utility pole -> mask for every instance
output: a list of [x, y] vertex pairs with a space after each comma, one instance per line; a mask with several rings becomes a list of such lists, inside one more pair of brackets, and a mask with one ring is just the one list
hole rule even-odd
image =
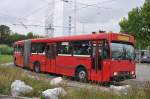
[[85, 31], [85, 24], [89, 22], [80, 22], [82, 25], [82, 32], [84, 35]]
[[77, 22], [76, 24], [77, 18], [77, 0], [74, 0], [74, 35], [76, 35], [76, 28]]
[[69, 36], [71, 36], [72, 28], [72, 18], [73, 17], [69, 16], [69, 28], [68, 32]]
[[49, 5], [49, 6], [46, 17], [45, 23], [46, 37], [53, 37], [54, 35], [54, 26], [53, 28], [54, 24], [54, 21], [53, 23], [54, 19], [54, 12], [55, 4], [55, 0], [51, 0], [51, 5]]

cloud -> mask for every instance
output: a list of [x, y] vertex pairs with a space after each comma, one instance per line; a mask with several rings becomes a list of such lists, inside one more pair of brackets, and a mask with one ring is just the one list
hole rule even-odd
[[[132, 8], [143, 5], [144, 1], [145, 0], [76, 0], [79, 2], [89, 4], [97, 4], [96, 7], [90, 7], [90, 6], [84, 9], [79, 9], [77, 14], [78, 18], [78, 32], [82, 33], [83, 29], [82, 30], [83, 23], [84, 21], [85, 31], [87, 33], [91, 33], [89, 32], [100, 30], [98, 29], [103, 29], [108, 31], [112, 31], [119, 32], [120, 29], [118, 23], [120, 19], [128, 14], [128, 11], [132, 10]], [[21, 21], [26, 24], [38, 24], [44, 26], [46, 15], [46, 11], [48, 8], [47, 4], [41, 0], [1, 0], [0, 7], [0, 24], [5, 24], [10, 26], [12, 30], [12, 31], [17, 32], [24, 34], [31, 31], [36, 33], [39, 34], [44, 35], [42, 34], [46, 32], [45, 31], [43, 27], [28, 27], [28, 29], [23, 28], [25, 27], [19, 26], [14, 26], [11, 24], [16, 23], [20, 24], [18, 23]], [[78, 3], [78, 8], [84, 7], [86, 6], [80, 5]], [[61, 2], [63, 1], [59, 0], [55, 0]], [[46, 0], [49, 1], [50, 3], [50, 0]]]

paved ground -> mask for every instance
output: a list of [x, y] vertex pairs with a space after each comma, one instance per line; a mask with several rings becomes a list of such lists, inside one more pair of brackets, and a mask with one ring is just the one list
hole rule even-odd
[[32, 98], [20, 97], [15, 97], [2, 95], [1, 94], [0, 99], [40, 99], [38, 98]]
[[132, 80], [129, 80], [123, 81], [123, 83], [128, 84], [134, 87], [135, 86], [136, 87], [140, 87], [145, 86], [143, 85], [147, 82], [150, 82], [150, 62], [149, 64], [141, 63], [142, 64], [137, 64], [136, 67], [136, 79]]
[[137, 77], [136, 80], [139, 81], [150, 81], [150, 64], [137, 64], [136, 67], [136, 73]]

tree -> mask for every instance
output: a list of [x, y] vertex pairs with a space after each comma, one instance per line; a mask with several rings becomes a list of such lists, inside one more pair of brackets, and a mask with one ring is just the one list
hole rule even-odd
[[16, 41], [28, 39], [38, 38], [41, 36], [37, 35], [33, 35], [33, 34], [34, 33], [30, 32], [26, 35], [21, 34], [17, 33], [11, 33], [11, 31], [9, 27], [5, 25], [0, 25], [0, 44], [5, 44], [11, 46], [12, 46], [12, 44]]
[[120, 22], [119, 24], [121, 28], [121, 32], [124, 32], [134, 36], [135, 38], [135, 44], [138, 49], [138, 47], [143, 48], [145, 48], [149, 46], [150, 42], [150, 0], [146, 0], [146, 1], [143, 6], [144, 7], [137, 8], [139, 7], [132, 9], [133, 10], [128, 13], [128, 18], [123, 18]]
[[5, 39], [10, 35], [11, 31], [9, 27], [5, 25], [0, 25], [0, 39], [1, 43], [8, 41]]
[[27, 34], [27, 38], [30, 39], [34, 38], [34, 36], [32, 32], [30, 32]]
[[147, 3], [150, 2], [150, 0], [145, 0]]

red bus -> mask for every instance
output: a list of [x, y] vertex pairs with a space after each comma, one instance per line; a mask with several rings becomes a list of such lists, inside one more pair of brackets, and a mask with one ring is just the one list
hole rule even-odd
[[135, 64], [134, 57], [135, 59], [134, 42], [134, 37], [129, 35], [118, 33], [102, 33], [98, 34], [81, 35], [77, 36], [59, 37], [54, 38], [32, 39], [20, 41], [14, 43], [14, 64], [23, 68], [27, 68], [36, 72], [44, 72], [64, 75], [67, 76], [75, 77], [80, 80], [90, 80], [100, 82], [104, 82], [119, 81], [129, 79], [133, 79], [136, 77], [135, 70]]

